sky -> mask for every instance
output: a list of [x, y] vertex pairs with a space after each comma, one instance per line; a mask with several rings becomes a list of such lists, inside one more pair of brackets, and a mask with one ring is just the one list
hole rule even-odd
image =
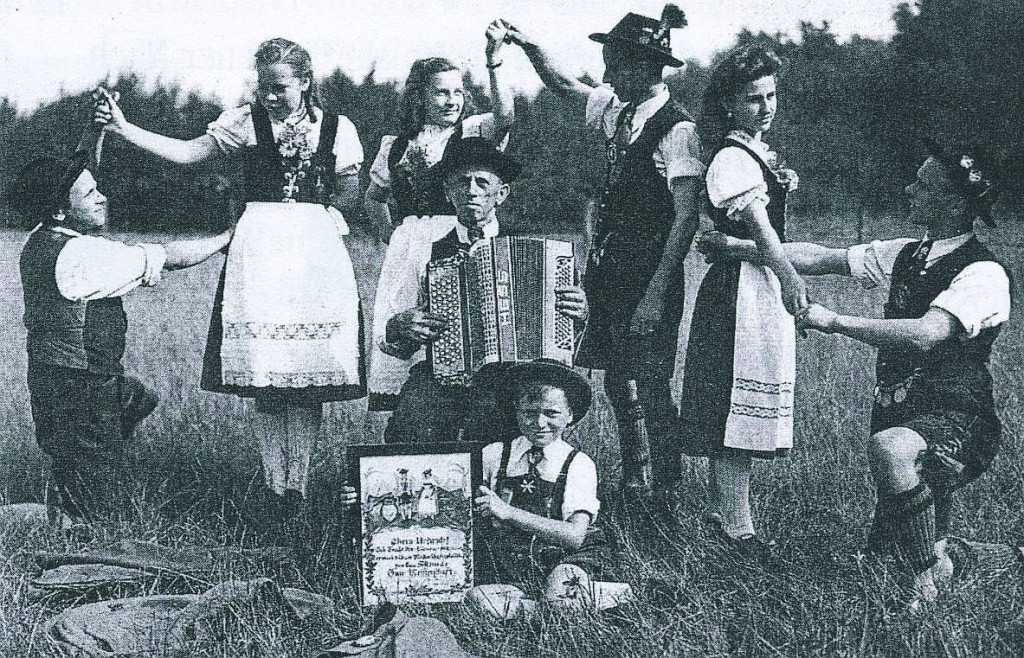
[[[310, 50], [317, 75], [325, 75], [338, 68], [358, 81], [374, 68], [378, 79], [404, 80], [413, 59], [446, 55], [484, 81], [484, 33], [488, 22], [500, 16], [527, 32], [573, 70], [599, 77], [601, 69], [600, 46], [586, 39], [591, 32], [607, 32], [628, 10], [658, 18], [664, 2], [653, 0], [231, 0], [0, 0], [0, 96], [8, 96], [24, 111], [57, 97], [61, 91], [78, 92], [130, 68], [152, 83], [157, 79], [214, 96], [227, 105], [242, 100], [253, 85], [252, 56], [261, 40], [284, 35]], [[729, 46], [738, 30], [796, 33], [800, 20], [828, 21], [841, 39], [856, 34], [877, 39], [893, 33], [892, 13], [899, 0], [679, 0], [690, 26], [672, 33], [675, 56], [706, 61], [713, 53]], [[504, 72], [515, 89], [529, 94], [540, 85], [521, 51], [509, 53]]]

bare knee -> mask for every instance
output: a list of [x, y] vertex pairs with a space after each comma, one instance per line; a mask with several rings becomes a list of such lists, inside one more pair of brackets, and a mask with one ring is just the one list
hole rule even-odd
[[915, 432], [907, 428], [895, 427], [874, 434], [868, 442], [868, 458], [877, 485], [883, 489], [893, 489], [897, 492], [915, 486], [917, 479], [918, 461], [920, 454], [928, 447], [923, 438]]
[[550, 604], [567, 608], [581, 608], [593, 605], [593, 595], [590, 578], [586, 571], [579, 566], [568, 564], [558, 564], [547, 577], [545, 592], [545, 600]]

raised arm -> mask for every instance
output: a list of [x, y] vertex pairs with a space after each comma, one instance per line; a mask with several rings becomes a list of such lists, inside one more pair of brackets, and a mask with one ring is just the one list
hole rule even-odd
[[487, 42], [486, 51], [487, 66], [489, 75], [492, 109], [495, 120], [495, 130], [496, 140], [500, 141], [510, 129], [514, 120], [514, 95], [501, 68], [504, 61], [502, 47], [505, 43], [508, 31], [503, 22], [495, 19], [488, 27], [486, 33]]
[[583, 99], [592, 91], [593, 87], [579, 80], [559, 63], [552, 59], [548, 52], [537, 44], [531, 37], [506, 21], [499, 19], [508, 31], [508, 38], [514, 43], [521, 47], [544, 84], [550, 90], [561, 97], [569, 99]]
[[[832, 248], [809, 242], [782, 243], [783, 252], [798, 273], [805, 275], [837, 275], [850, 276], [850, 271], [846, 248]], [[701, 237], [697, 245], [698, 250], [703, 253], [709, 262], [720, 260], [742, 260], [765, 266], [767, 262], [763, 260], [755, 242], [732, 237], [713, 230]]]
[[94, 122], [108, 126], [106, 131], [116, 133], [134, 145], [159, 157], [178, 164], [188, 164], [197, 163], [219, 155], [220, 151], [214, 139], [208, 134], [188, 141], [164, 136], [148, 131], [128, 122], [112, 94], [101, 86], [94, 93], [94, 97], [102, 101], [97, 105], [94, 115]]

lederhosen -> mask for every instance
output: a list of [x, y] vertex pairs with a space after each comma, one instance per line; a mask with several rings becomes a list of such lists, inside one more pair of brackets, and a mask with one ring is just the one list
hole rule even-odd
[[[407, 136], [401, 135], [395, 139], [388, 155], [388, 164], [390, 176], [390, 199], [393, 224], [397, 226], [408, 216], [442, 215], [452, 214], [453, 210], [451, 202], [447, 199], [443, 187], [443, 182], [436, 174], [433, 166], [416, 178], [399, 164], [411, 140]], [[462, 138], [462, 120], [456, 124], [448, 143]]]
[[[443, 385], [434, 381], [428, 344], [428, 357], [411, 368], [409, 378], [403, 386], [384, 434], [385, 443], [412, 443], [447, 442], [460, 440], [487, 443], [514, 439], [519, 433], [511, 404], [502, 404], [493, 391], [483, 386]], [[455, 228], [432, 244], [431, 261], [449, 258], [466, 252], [470, 245], [461, 241]]]
[[[732, 260], [720, 260], [712, 264], [702, 280], [695, 303], [687, 350], [680, 407], [684, 417], [684, 453], [697, 456], [719, 453], [724, 447], [725, 426], [731, 409], [736, 323], [736, 302], [740, 278], [741, 262]], [[786, 206], [788, 190], [758, 154], [739, 140], [725, 139], [715, 151], [710, 161], [723, 149], [733, 147], [746, 151], [760, 167], [768, 189], [769, 202], [766, 208], [770, 223], [782, 243], [786, 242]], [[751, 240], [749, 230], [741, 221], [730, 218], [725, 208], [716, 208], [708, 200], [707, 209], [716, 230], [736, 238]], [[776, 452], [754, 455], [773, 458]]]
[[[949, 499], [952, 491], [969, 483], [989, 468], [1001, 442], [1001, 425], [995, 411], [992, 379], [988, 366], [991, 349], [1002, 328], [998, 326], [982, 330], [974, 339], [961, 334], [926, 352], [895, 348], [880, 348], [877, 359], [875, 399], [871, 421], [872, 434], [893, 427], [907, 427], [922, 435], [928, 446], [922, 465], [922, 475], [936, 494], [937, 527], [941, 533], [948, 528]], [[998, 262], [994, 255], [974, 237], [925, 269], [926, 253], [919, 253], [920, 242], [909, 243], [900, 251], [893, 268], [890, 292], [884, 315], [888, 319], [914, 319], [923, 317], [937, 296], [949, 287], [955, 277], [972, 263], [987, 261]]]
[[[336, 182], [334, 147], [339, 124], [338, 115], [324, 113], [316, 152], [304, 165], [299, 154], [289, 157], [282, 156], [278, 149], [267, 110], [260, 103], [252, 103], [251, 113], [256, 139], [256, 146], [244, 149], [242, 159], [245, 178], [246, 202], [281, 202], [285, 191], [290, 192], [289, 200], [300, 203], [311, 203], [329, 206]], [[222, 308], [227, 267], [225, 263], [217, 289], [206, 346], [201, 384], [203, 390], [257, 398], [258, 403], [275, 407], [284, 402], [302, 405], [316, 405], [328, 401], [356, 399], [365, 395], [365, 373], [361, 373], [361, 384], [314, 386], [290, 389], [286, 388], [242, 386], [222, 382]], [[293, 180], [288, 174], [296, 164], [301, 167]], [[360, 328], [360, 346], [364, 343]], [[362, 320], [360, 307], [360, 327]]]
[[[542, 542], [537, 536], [504, 523], [500, 527], [484, 525], [484, 549], [480, 565], [483, 580], [498, 583], [525, 585], [529, 588], [541, 587], [548, 574], [559, 564], [573, 564], [583, 569], [593, 578], [599, 576], [608, 562], [609, 547], [603, 529], [592, 524], [581, 547], [575, 551]], [[511, 453], [512, 441], [504, 443], [502, 455], [494, 489], [502, 498], [515, 507], [545, 518], [562, 520], [562, 510], [569, 469], [580, 450], [574, 447], [565, 460], [554, 483], [526, 474], [519, 476], [508, 476], [507, 471]]]

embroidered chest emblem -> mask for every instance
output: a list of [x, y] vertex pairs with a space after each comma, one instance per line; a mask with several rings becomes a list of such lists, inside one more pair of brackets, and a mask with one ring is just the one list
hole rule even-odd
[[520, 484], [520, 490], [524, 493], [531, 494], [535, 492], [536, 486], [536, 482], [534, 478], [525, 478]]

